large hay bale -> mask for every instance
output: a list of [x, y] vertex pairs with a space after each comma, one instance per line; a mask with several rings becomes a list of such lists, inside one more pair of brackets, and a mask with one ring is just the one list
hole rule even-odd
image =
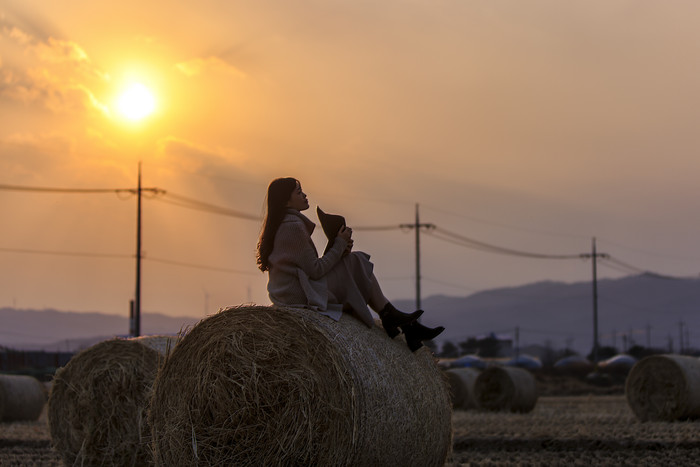
[[175, 338], [163, 336], [151, 336], [131, 339], [111, 339], [92, 346], [75, 355], [66, 366], [57, 371], [50, 392], [48, 407], [48, 417], [53, 447], [60, 453], [65, 465], [147, 465], [153, 463], [150, 448], [150, 428], [147, 422], [147, 410], [150, 399], [153, 382], [169, 346], [175, 342]]
[[38, 419], [46, 402], [46, 394], [43, 386], [41, 382], [32, 376], [19, 375], [0, 375], [0, 421], [4, 422], [25, 421], [34, 421]]
[[534, 408], [538, 399], [535, 377], [527, 370], [515, 367], [507, 367], [493, 366], [482, 371], [475, 381], [474, 392], [478, 407], [486, 410], [495, 411], [528, 412]]
[[481, 371], [473, 368], [452, 368], [445, 371], [450, 386], [453, 408], [456, 409], [472, 409], [477, 407], [476, 400], [474, 394], [474, 386], [476, 379]]
[[636, 363], [629, 373], [626, 382], [626, 396], [629, 407], [640, 421], [669, 421], [700, 418], [700, 360], [695, 357], [676, 355], [656, 355], [646, 357]]
[[150, 415], [156, 465], [391, 465], [442, 466], [451, 451], [451, 408], [447, 384], [431, 352], [425, 347], [412, 354], [402, 339], [391, 340], [380, 327], [369, 328], [349, 315], [343, 315], [339, 323], [310, 310], [257, 306], [241, 306], [224, 310], [201, 321], [178, 344], [161, 369], [155, 383]]

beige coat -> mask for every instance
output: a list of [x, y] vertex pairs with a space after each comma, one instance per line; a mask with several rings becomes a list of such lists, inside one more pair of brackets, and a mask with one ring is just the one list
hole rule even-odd
[[337, 237], [333, 247], [320, 259], [311, 237], [316, 225], [300, 212], [289, 208], [287, 213], [276, 233], [272, 252], [269, 257], [270, 269], [267, 289], [272, 303], [284, 306], [298, 306], [314, 309], [339, 321], [343, 305], [329, 302], [329, 295], [326, 275], [340, 262], [347, 243], [344, 239]]

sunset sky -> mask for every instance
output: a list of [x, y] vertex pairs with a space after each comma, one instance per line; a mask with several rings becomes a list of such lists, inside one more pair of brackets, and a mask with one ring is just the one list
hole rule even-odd
[[[255, 267], [255, 247], [261, 223], [226, 212], [261, 217], [267, 184], [279, 175], [299, 178], [312, 206], [307, 214], [316, 222], [315, 207], [343, 215], [354, 229], [355, 249], [369, 252], [388, 298], [414, 298], [415, 240], [413, 231], [366, 229], [412, 223], [417, 202], [422, 222], [435, 224], [439, 230], [421, 233], [422, 295], [465, 296], [481, 290], [548, 280], [570, 282], [591, 280], [591, 260], [530, 258], [484, 251], [458, 244], [457, 235], [511, 250], [549, 255], [590, 253], [592, 239], [618, 263], [599, 262], [599, 278], [617, 278], [645, 270], [673, 276], [697, 277], [700, 271], [698, 196], [700, 187], [700, 3], [693, 1], [386, 0], [376, 1], [325, 0], [234, 2], [221, 0], [171, 1], [0, 0], [0, 185], [81, 189], [135, 189], [138, 164], [142, 160], [143, 186], [168, 192], [143, 198], [143, 262], [142, 311], [198, 317], [222, 307], [249, 302], [267, 304], [266, 277]], [[127, 314], [135, 284], [136, 198], [128, 192], [66, 193], [0, 190], [0, 306]], [[154, 112], [132, 121], [120, 111], [119, 98], [135, 82], [150, 90]], [[217, 215], [188, 199], [228, 209]], [[320, 252], [324, 245], [320, 227], [314, 235]]]

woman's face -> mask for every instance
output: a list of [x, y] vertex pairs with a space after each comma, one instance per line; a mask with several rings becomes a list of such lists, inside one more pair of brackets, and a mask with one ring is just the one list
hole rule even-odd
[[306, 195], [302, 190], [301, 186], [299, 182], [297, 182], [296, 187], [292, 193], [286, 207], [295, 209], [299, 211], [305, 210], [309, 208], [309, 204]]

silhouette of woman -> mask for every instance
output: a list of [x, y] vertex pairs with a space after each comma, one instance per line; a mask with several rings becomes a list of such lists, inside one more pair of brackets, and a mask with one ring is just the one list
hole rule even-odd
[[[433, 339], [443, 331], [444, 327], [429, 328], [416, 321], [423, 313], [423, 309], [410, 313], [404, 313], [395, 308], [384, 295], [376, 277], [368, 254], [353, 250], [352, 229], [339, 222], [334, 240], [330, 242], [323, 256], [319, 257], [311, 237], [316, 225], [301, 212], [309, 208], [308, 200], [299, 181], [293, 178], [279, 178], [272, 181], [268, 188], [266, 203], [267, 210], [257, 246], [257, 265], [264, 272], [268, 272], [268, 292], [272, 303], [282, 306], [303, 307], [315, 310], [338, 321], [343, 311], [350, 313], [369, 327], [375, 325], [369, 307], [377, 313], [387, 334], [393, 338], [403, 330], [409, 347], [413, 352], [423, 346], [422, 341]], [[322, 223], [327, 215], [318, 209]]]

